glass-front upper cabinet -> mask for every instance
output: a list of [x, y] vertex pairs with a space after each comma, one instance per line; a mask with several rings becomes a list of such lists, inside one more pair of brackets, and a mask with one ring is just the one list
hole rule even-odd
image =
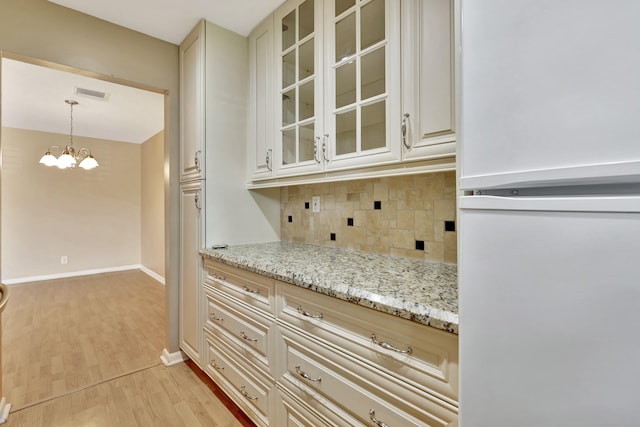
[[289, 1], [275, 13], [274, 18], [276, 29], [276, 57], [277, 67], [276, 80], [278, 89], [275, 115], [278, 128], [276, 155], [277, 172], [278, 176], [321, 171], [323, 167], [323, 155], [322, 151], [323, 127], [322, 119], [323, 115], [322, 54], [322, 0], [305, 0], [303, 1]]
[[399, 0], [325, 0], [326, 63], [325, 74], [327, 84], [325, 93], [327, 106], [326, 133], [329, 140], [326, 156], [326, 169], [350, 168], [354, 166], [392, 163], [400, 160], [400, 75], [399, 25], [400, 21]]

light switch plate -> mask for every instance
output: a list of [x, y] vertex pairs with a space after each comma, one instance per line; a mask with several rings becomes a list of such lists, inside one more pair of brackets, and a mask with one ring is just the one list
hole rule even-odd
[[312, 212], [315, 213], [319, 213], [320, 211], [320, 196], [313, 196], [312, 199]]

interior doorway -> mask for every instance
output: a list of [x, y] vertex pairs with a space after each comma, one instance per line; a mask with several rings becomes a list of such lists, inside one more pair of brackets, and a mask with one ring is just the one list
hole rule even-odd
[[[154, 307], [161, 342], [165, 342], [166, 306], [163, 286], [165, 278], [165, 187], [168, 171], [164, 162], [167, 91], [30, 58], [7, 55], [1, 57], [2, 92], [0, 151], [2, 162], [0, 166], [0, 278], [10, 287], [41, 289], [48, 289], [63, 312], [71, 299], [62, 297], [55, 287], [68, 293], [82, 288], [86, 299], [107, 297], [94, 291], [104, 286], [115, 286], [124, 299], [132, 286], [142, 286], [146, 297], [155, 292]], [[40, 157], [54, 145], [64, 146], [72, 141], [76, 148], [89, 148], [99, 164], [97, 168], [85, 171], [78, 168], [64, 170], [39, 164]], [[18, 376], [14, 384], [37, 384], [41, 373], [30, 371], [28, 358], [40, 358], [49, 360], [38, 366], [51, 370], [66, 357], [42, 353], [42, 340], [30, 340], [31, 335], [23, 338], [34, 346], [29, 357], [5, 358], [14, 362], [24, 359], [26, 367], [14, 369]], [[38, 395], [20, 390], [4, 390], [5, 397], [20, 396], [18, 408], [62, 394], [87, 385], [72, 381], [60, 389], [60, 382], [39, 387]], [[123, 355], [114, 356], [127, 372], [115, 373], [113, 364], [86, 377], [90, 381], [100, 381], [159, 362], [160, 349], [154, 345], [146, 359], [135, 366], [122, 362]], [[129, 328], [136, 328], [142, 323], [126, 319], [126, 312], [109, 310]], [[107, 94], [107, 100], [92, 99], [79, 93], [78, 88]], [[160, 116], [155, 125], [142, 126], [143, 116], [151, 111]], [[81, 312], [76, 314], [102, 317], [102, 313], [85, 313], [81, 299], [73, 303]], [[75, 346], [81, 346], [90, 341], [96, 350], [102, 345], [85, 335]], [[117, 321], [104, 319], [105, 327], [117, 327]], [[67, 99], [76, 101], [71, 115]], [[28, 314], [21, 318], [28, 323], [36, 319]], [[79, 364], [67, 361], [65, 369]], [[155, 284], [162, 292], [149, 291]], [[136, 135], [135, 128], [146, 128]], [[86, 355], [94, 351], [84, 347]], [[151, 99], [152, 106], [141, 99]], [[140, 355], [130, 354], [133, 361]], [[138, 351], [129, 346], [130, 353]]]
[[[164, 281], [164, 94], [84, 75], [71, 69], [54, 68], [49, 64], [38, 64], [10, 58], [2, 58], [2, 133], [1, 137], [2, 163], [1, 198], [2, 242], [0, 248], [0, 279], [6, 284], [12, 284], [129, 269], [138, 267], [160, 281]], [[39, 164], [40, 157], [50, 151], [57, 157], [69, 143], [77, 149], [88, 149], [100, 165], [91, 171], [76, 167], [64, 170]], [[78, 103], [70, 108], [67, 101]]]

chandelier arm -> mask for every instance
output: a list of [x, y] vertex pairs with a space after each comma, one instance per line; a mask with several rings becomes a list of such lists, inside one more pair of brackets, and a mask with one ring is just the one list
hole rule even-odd
[[[89, 149], [82, 147], [84, 148], [80, 148], [76, 153], [75, 158], [78, 159], [83, 159], [91, 155], [91, 151]], [[84, 156], [82, 156], [82, 153], [84, 153]]]

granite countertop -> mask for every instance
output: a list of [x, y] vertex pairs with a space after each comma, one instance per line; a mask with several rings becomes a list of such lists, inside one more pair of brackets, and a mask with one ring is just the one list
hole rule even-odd
[[223, 249], [204, 249], [200, 251], [201, 255], [233, 266], [367, 307], [457, 334], [458, 330], [458, 294], [456, 265], [358, 251], [282, 241], [266, 243], [233, 246]]

